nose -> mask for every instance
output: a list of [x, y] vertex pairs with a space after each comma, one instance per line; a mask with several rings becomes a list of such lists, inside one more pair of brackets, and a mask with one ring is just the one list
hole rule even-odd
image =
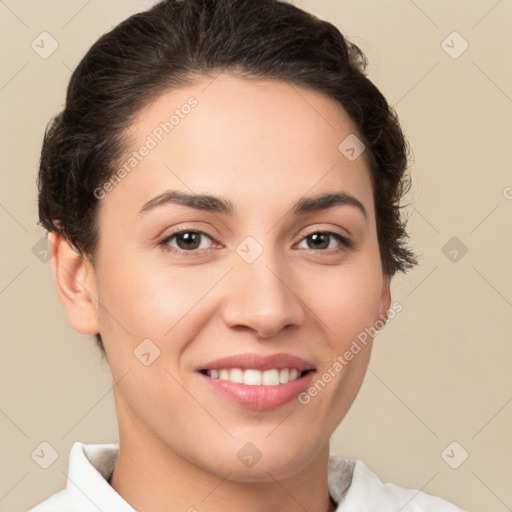
[[264, 257], [265, 253], [252, 263], [238, 261], [235, 268], [231, 274], [226, 293], [223, 310], [224, 320], [229, 327], [239, 329], [245, 329], [255, 332], [260, 338], [269, 338], [274, 336], [286, 327], [298, 326], [302, 324], [305, 317], [303, 304], [298, 295], [298, 290], [294, 290], [294, 282], [293, 275], [290, 269], [285, 272], [283, 265], [279, 265], [274, 258]]

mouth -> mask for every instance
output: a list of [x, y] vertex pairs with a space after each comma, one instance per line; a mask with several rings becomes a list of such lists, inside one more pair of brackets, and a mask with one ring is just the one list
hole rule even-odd
[[268, 410], [277, 408], [296, 399], [298, 394], [305, 390], [309, 386], [316, 371], [315, 367], [309, 361], [287, 354], [277, 354], [264, 357], [254, 354], [244, 354], [216, 360], [206, 364], [196, 370], [210, 390], [215, 391], [217, 395], [245, 408], [261, 410]]
[[250, 386], [273, 386], [286, 384], [294, 381], [302, 377], [313, 370], [300, 370], [296, 368], [283, 368], [281, 369], [275, 368], [262, 371], [257, 369], [227, 368], [209, 369], [199, 371], [203, 374], [214, 379], [240, 384], [244, 384]]

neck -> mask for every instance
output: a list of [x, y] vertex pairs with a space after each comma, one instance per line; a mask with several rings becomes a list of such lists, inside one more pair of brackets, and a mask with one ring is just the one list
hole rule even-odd
[[111, 486], [133, 507], [138, 510], [151, 510], [155, 512], [171, 510], [179, 510], [194, 512], [206, 509], [210, 512], [231, 512], [242, 510], [250, 511], [273, 510], [283, 512], [333, 512], [336, 508], [329, 498], [327, 477], [328, 472], [329, 449], [328, 444], [321, 449], [317, 456], [298, 473], [287, 479], [277, 480], [270, 475], [267, 481], [250, 482], [231, 480], [228, 475], [217, 475], [182, 457], [165, 446], [143, 428], [139, 427], [131, 431], [120, 424], [119, 456], [110, 481]]

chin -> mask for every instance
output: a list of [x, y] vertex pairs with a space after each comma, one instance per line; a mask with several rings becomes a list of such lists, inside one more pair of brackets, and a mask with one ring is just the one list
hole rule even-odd
[[[219, 473], [224, 477], [228, 475], [228, 480], [243, 482], [273, 482], [277, 480], [285, 480], [294, 476], [314, 461], [318, 454], [313, 451], [305, 451], [303, 444], [295, 443], [291, 446], [283, 446], [279, 449], [273, 449], [267, 445], [264, 450], [260, 451], [251, 443], [247, 443], [231, 457], [219, 457], [212, 466], [214, 472]], [[301, 446], [300, 450], [296, 446]]]

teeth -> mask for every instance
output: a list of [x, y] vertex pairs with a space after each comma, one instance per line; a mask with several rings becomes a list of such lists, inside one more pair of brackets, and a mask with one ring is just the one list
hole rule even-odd
[[295, 380], [300, 377], [302, 372], [295, 368], [273, 369], [262, 371], [254, 369], [243, 370], [239, 368], [232, 368], [230, 369], [222, 369], [218, 370], [214, 369], [206, 371], [207, 375], [212, 378], [229, 381], [235, 383], [243, 383], [247, 385], [258, 385], [273, 386], [290, 382]]
[[223, 380], [229, 380], [236, 383], [244, 383], [244, 373], [241, 369], [237, 368], [232, 368], [234, 369], [229, 370], [229, 374], [228, 378]]
[[262, 377], [262, 384], [265, 385], [270, 386], [274, 386], [279, 384], [279, 371], [276, 369], [270, 369], [272, 370], [267, 370], [263, 372]]
[[244, 384], [249, 385], [261, 385], [262, 383], [262, 372], [255, 370], [250, 369], [245, 371], [243, 376], [243, 380]]

